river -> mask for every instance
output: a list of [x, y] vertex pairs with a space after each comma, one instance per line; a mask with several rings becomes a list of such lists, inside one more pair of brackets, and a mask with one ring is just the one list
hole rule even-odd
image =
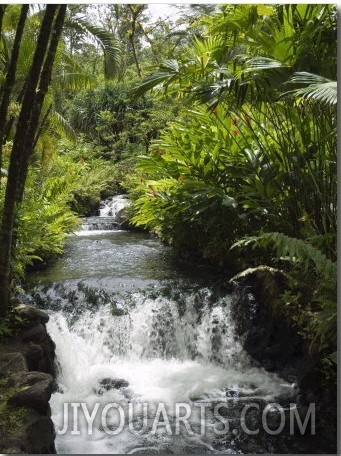
[[[209, 453], [264, 452], [283, 452], [283, 441], [289, 440], [279, 432], [272, 435], [260, 428], [262, 415], [276, 430], [281, 424], [278, 418], [287, 417], [295, 405], [296, 389], [275, 374], [258, 367], [243, 350], [241, 341], [236, 337], [230, 313], [231, 296], [221, 289], [216, 271], [208, 267], [185, 265], [179, 262], [170, 248], [161, 244], [156, 238], [145, 233], [121, 230], [115, 218], [116, 214], [124, 205], [124, 197], [115, 197], [101, 207], [101, 216], [83, 220], [83, 229], [70, 237], [65, 254], [47, 269], [32, 274], [27, 299], [50, 313], [48, 330], [55, 343], [58, 367], [58, 389], [51, 397], [52, 418], [57, 431], [56, 446], [58, 453], [149, 453]], [[280, 408], [270, 404], [281, 404]]]

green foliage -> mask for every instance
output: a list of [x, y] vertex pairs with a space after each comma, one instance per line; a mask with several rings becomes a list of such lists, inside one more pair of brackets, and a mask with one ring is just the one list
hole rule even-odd
[[266, 233], [251, 237], [247, 237], [236, 242], [231, 248], [241, 247], [249, 245], [250, 243], [257, 247], [266, 247], [270, 245], [274, 245], [276, 249], [278, 257], [285, 257], [294, 263], [299, 262], [303, 264], [305, 271], [314, 269], [316, 273], [328, 280], [334, 281], [336, 284], [337, 266], [336, 262], [331, 261], [322, 251], [304, 240], [290, 237], [278, 232], [274, 232], [270, 233]]
[[70, 193], [72, 186], [69, 176], [51, 176], [44, 180], [39, 182], [35, 173], [31, 173], [29, 179], [23, 203], [19, 209], [17, 214], [18, 220], [18, 245], [14, 259], [13, 270], [16, 278], [23, 277], [27, 266], [37, 261], [46, 261], [49, 257], [61, 254], [68, 234], [76, 229], [79, 224], [76, 214], [71, 211], [68, 204], [70, 201]]
[[121, 46], [115, 35], [109, 31], [95, 24], [84, 16], [74, 15], [69, 14], [66, 21], [66, 26], [79, 33], [80, 36], [85, 40], [89, 38], [99, 44], [104, 55], [104, 71], [105, 77], [109, 79], [116, 76], [118, 70], [122, 63], [122, 51]]
[[[144, 181], [140, 189], [142, 196], [135, 202], [136, 213], [132, 221], [136, 224], [171, 233], [174, 218], [179, 231], [187, 232], [181, 226], [180, 219], [198, 227], [198, 231], [211, 243], [207, 233], [212, 226], [221, 242], [216, 242], [216, 248], [223, 255], [238, 237], [256, 230], [281, 230], [287, 235], [299, 237], [323, 236], [328, 254], [333, 258], [336, 249], [331, 234], [336, 226], [336, 137], [332, 135], [335, 125], [333, 116], [326, 117], [324, 122], [317, 123], [319, 108], [304, 106], [305, 122], [301, 121], [296, 109], [279, 102], [275, 105], [258, 107], [246, 106], [238, 114], [230, 111], [222, 105], [212, 111], [202, 108], [184, 112], [184, 120], [173, 123], [161, 133], [161, 139], [154, 142], [152, 155], [139, 158], [137, 167]], [[323, 175], [324, 179], [316, 178]]]
[[15, 313], [10, 313], [5, 317], [0, 320], [0, 340], [8, 338], [14, 336], [19, 333], [25, 325], [26, 324], [26, 320], [19, 316], [14, 314]]
[[185, 99], [191, 103], [194, 101], [207, 102], [212, 106], [224, 100], [239, 106], [247, 101], [255, 104], [256, 101], [275, 100], [283, 89], [283, 85], [294, 72], [307, 72], [320, 75], [331, 80], [336, 80], [336, 42], [337, 19], [335, 5], [246, 5], [222, 5], [219, 13], [203, 20], [206, 30], [200, 38], [195, 38], [191, 46], [183, 52], [178, 60], [167, 60], [160, 65], [159, 70], [145, 78], [135, 90], [138, 95], [154, 88], [159, 88], [171, 93], [178, 92], [178, 96], [185, 95]]
[[134, 90], [138, 96], [150, 90], [179, 98], [192, 109], [183, 112], [179, 120], [170, 124], [153, 143], [151, 155], [139, 158], [137, 168], [141, 182], [130, 193], [134, 200], [132, 222], [156, 231], [165, 240], [200, 253], [209, 259], [223, 263], [243, 254], [240, 249], [230, 249], [231, 245], [247, 247], [252, 244], [258, 248], [251, 253], [253, 263], [258, 264], [268, 256], [271, 264], [286, 269], [292, 283], [283, 297], [284, 306], [314, 350], [328, 363], [332, 363], [336, 345], [336, 228], [337, 224], [336, 115], [336, 10], [334, 5], [221, 5], [220, 12], [202, 20], [206, 30], [200, 37], [195, 37], [179, 58], [165, 60], [156, 72], [146, 77]]
[[147, 151], [151, 138], [156, 138], [160, 129], [165, 126], [167, 121], [173, 117], [175, 106], [159, 102], [152, 101], [150, 97], [133, 101], [130, 95], [132, 83], [107, 83], [103, 86], [93, 90], [80, 92], [71, 102], [66, 114], [72, 127], [78, 132], [83, 134], [88, 142], [93, 142], [96, 146], [101, 148], [101, 156], [114, 161], [121, 160], [135, 154], [134, 149]]
[[135, 214], [131, 221], [138, 226], [144, 226], [159, 232], [161, 236], [176, 245], [185, 245], [198, 249], [205, 256], [219, 258], [228, 249], [230, 240], [234, 238], [237, 227], [242, 230], [242, 220], [237, 210], [238, 204], [230, 194], [233, 187], [226, 174], [226, 167], [230, 160], [234, 144], [233, 136], [223, 129], [218, 129], [221, 119], [204, 109], [199, 109], [194, 112], [188, 112], [186, 120], [171, 123], [161, 134], [160, 140], [154, 142], [152, 155], [139, 158], [137, 166], [143, 181], [139, 187], [140, 194], [134, 204]]
[[118, 184], [115, 169], [107, 160], [100, 158], [101, 150], [99, 147], [87, 142], [83, 138], [79, 138], [76, 144], [66, 141], [60, 141], [59, 146], [59, 155], [54, 158], [51, 164], [48, 168], [46, 173], [61, 176], [68, 176], [73, 187], [69, 189], [70, 207], [80, 215], [87, 215], [93, 211], [98, 205], [102, 197], [108, 195], [112, 195], [118, 191]]
[[276, 251], [276, 257], [291, 262], [289, 287], [282, 296], [282, 303], [289, 316], [295, 323], [298, 329], [309, 342], [311, 351], [319, 353], [322, 358], [326, 369], [330, 368], [335, 360], [334, 354], [337, 344], [337, 308], [336, 304], [337, 296], [337, 264], [326, 256], [324, 252], [308, 242], [300, 239], [288, 237], [282, 233], [275, 232], [261, 234], [257, 236], [247, 237], [235, 243], [232, 248], [242, 249], [250, 245], [267, 249], [273, 246]]
[[321, 76], [305, 72], [297, 72], [292, 76], [288, 82], [294, 84], [304, 85], [305, 87], [291, 91], [296, 97], [300, 97], [328, 105], [335, 105], [337, 102], [337, 82], [328, 79]]

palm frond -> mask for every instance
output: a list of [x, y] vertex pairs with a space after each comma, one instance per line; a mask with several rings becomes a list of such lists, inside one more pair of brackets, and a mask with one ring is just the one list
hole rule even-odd
[[91, 76], [80, 73], [75, 73], [63, 72], [54, 77], [54, 88], [66, 90], [75, 90], [86, 89], [94, 87], [96, 83], [96, 78]]
[[71, 141], [74, 142], [77, 140], [77, 136], [75, 131], [71, 126], [69, 123], [61, 114], [54, 110], [52, 110], [50, 117], [50, 124], [60, 135], [65, 137]]
[[136, 87], [133, 91], [134, 96], [138, 97], [143, 95], [150, 90], [161, 84], [165, 87], [169, 85], [170, 83], [175, 81], [179, 78], [180, 74], [180, 67], [177, 61], [173, 59], [170, 59], [165, 61], [160, 65], [159, 70], [146, 78]]
[[298, 88], [285, 93], [284, 95], [292, 94], [296, 97], [300, 97], [329, 105], [333, 105], [337, 104], [337, 81], [333, 81], [322, 76], [311, 73], [303, 72], [297, 72], [289, 79], [288, 83], [299, 85], [305, 85], [305, 87]]
[[280, 68], [287, 67], [288, 66], [279, 61], [271, 58], [258, 56], [258, 57], [251, 58], [245, 61], [245, 65], [243, 69], [241, 70], [243, 74], [248, 73], [256, 71], [255, 70], [259, 71], [260, 70], [272, 70]]
[[100, 27], [90, 23], [85, 17], [78, 17], [74, 18], [68, 18], [65, 22], [65, 26], [72, 28], [78, 31], [95, 40], [102, 48], [105, 55], [109, 56], [114, 61], [117, 66], [119, 66], [121, 62], [121, 56], [122, 52], [120, 44], [118, 40], [115, 35]]

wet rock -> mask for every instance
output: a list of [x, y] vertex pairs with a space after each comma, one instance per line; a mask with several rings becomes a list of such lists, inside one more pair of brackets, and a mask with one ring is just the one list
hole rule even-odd
[[104, 378], [99, 383], [99, 388], [95, 389], [95, 391], [98, 395], [102, 395], [106, 391], [110, 391], [110, 390], [123, 388], [129, 386], [129, 382], [124, 379], [120, 379]]
[[29, 370], [34, 371], [39, 371], [44, 372], [50, 374], [54, 377], [56, 376], [55, 353], [55, 344], [47, 333], [45, 328], [44, 332], [46, 332], [40, 342], [34, 341], [25, 341], [22, 348], [22, 353], [24, 354]]
[[49, 401], [54, 386], [55, 366], [55, 345], [46, 330], [45, 323], [49, 320], [49, 316], [44, 312], [31, 306], [21, 304], [17, 301], [12, 301], [14, 313], [23, 318], [23, 329], [13, 337], [5, 340], [0, 346], [0, 374], [6, 381], [0, 392], [0, 404], [4, 413], [9, 413], [11, 417], [15, 416], [14, 421], [3, 420], [0, 425], [0, 452], [7, 454], [19, 453], [34, 454], [47, 454], [56, 453], [54, 442], [55, 434]]
[[18, 315], [26, 320], [30, 323], [46, 323], [49, 321], [49, 317], [47, 313], [41, 310], [29, 305], [24, 304], [20, 304], [14, 308], [14, 312]]
[[31, 453], [45, 453], [47, 454], [56, 453], [54, 441], [55, 437], [55, 432], [54, 425], [52, 421], [49, 417], [40, 417], [38, 418], [27, 426], [27, 430], [28, 440], [30, 444], [31, 449]]
[[1, 451], [6, 454], [55, 454], [56, 452], [54, 441], [55, 436], [55, 432], [53, 423], [49, 417], [43, 416], [38, 412], [32, 409], [28, 409], [23, 419], [22, 425], [9, 436], [7, 437], [5, 446], [1, 447]]
[[11, 373], [19, 371], [25, 371], [27, 370], [27, 366], [26, 361], [22, 353], [18, 352], [14, 352], [12, 353], [4, 353], [0, 354], [0, 375], [8, 374]]
[[65, 392], [64, 388], [62, 384], [56, 382], [55, 385], [55, 387], [54, 392], [62, 394], [66, 393]]
[[297, 376], [301, 376], [310, 369], [311, 363], [307, 354], [304, 343], [294, 326], [293, 322], [288, 320], [282, 309], [281, 296], [285, 289], [287, 277], [281, 271], [265, 266], [260, 266], [256, 268], [251, 268], [236, 276], [232, 280], [235, 284], [235, 294], [232, 303], [232, 310], [233, 318], [236, 323], [236, 332], [241, 338], [244, 348], [252, 357], [256, 361], [266, 369], [279, 373], [282, 377], [291, 382], [295, 381]]
[[227, 389], [226, 394], [227, 397], [230, 398], [235, 398], [239, 397], [239, 391], [234, 389]]
[[25, 341], [32, 341], [39, 342], [43, 341], [44, 338], [46, 334], [46, 330], [44, 326], [40, 323], [38, 323], [31, 327], [23, 331], [21, 335], [22, 340]]
[[44, 350], [41, 345], [30, 343], [25, 347], [24, 352], [27, 363], [29, 370], [36, 371], [41, 370], [39, 368], [42, 363], [42, 361], [44, 357]]
[[53, 390], [54, 380], [51, 375], [38, 372], [22, 372], [18, 374], [13, 374], [9, 382], [14, 385], [17, 391], [8, 401], [8, 404], [13, 406], [31, 408], [36, 410], [42, 413], [46, 413], [49, 405], [49, 401]]

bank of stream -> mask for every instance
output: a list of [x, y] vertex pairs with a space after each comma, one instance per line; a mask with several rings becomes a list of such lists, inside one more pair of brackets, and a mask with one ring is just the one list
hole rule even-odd
[[[299, 391], [295, 382], [288, 381], [258, 365], [243, 349], [242, 340], [236, 334], [231, 308], [234, 297], [221, 286], [223, 279], [209, 266], [197, 266], [180, 264], [171, 249], [146, 233], [121, 230], [115, 215], [122, 207], [122, 196], [102, 206], [101, 216], [83, 220], [83, 229], [70, 237], [64, 256], [48, 268], [31, 275], [26, 301], [43, 309], [50, 315], [48, 330], [56, 345], [58, 387], [51, 399], [52, 417], [57, 431], [56, 446], [58, 453], [166, 453], [284, 453], [311, 452], [315, 444], [309, 436], [302, 437], [296, 426], [293, 433], [291, 426], [298, 416], [296, 407]], [[311, 432], [309, 420], [306, 431]]]

